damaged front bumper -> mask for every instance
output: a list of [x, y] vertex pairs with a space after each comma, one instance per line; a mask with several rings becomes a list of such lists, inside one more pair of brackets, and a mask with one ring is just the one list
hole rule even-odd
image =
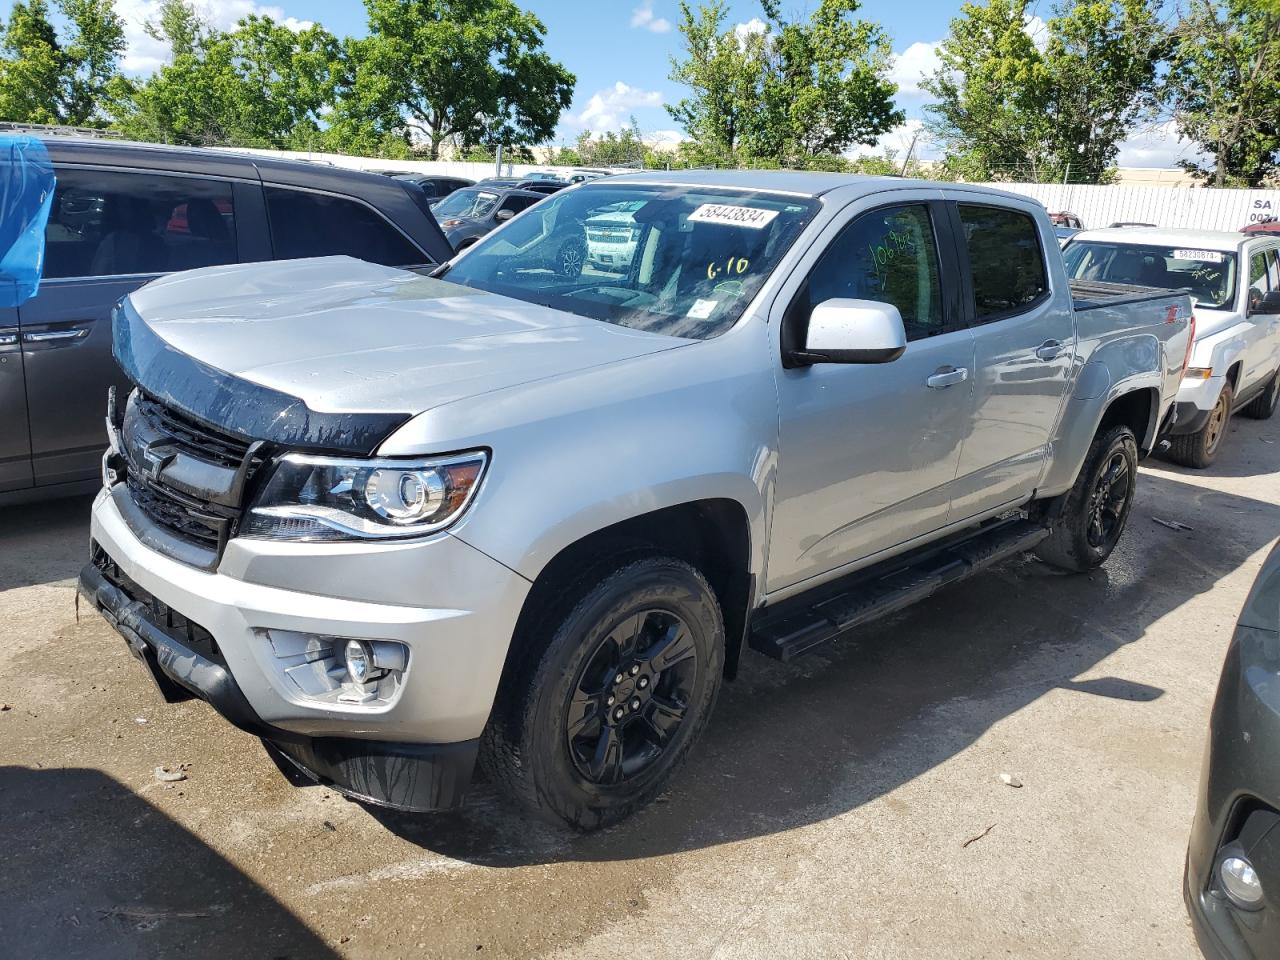
[[[114, 626], [149, 671], [167, 700], [202, 698], [235, 725], [259, 737], [313, 779], [360, 799], [400, 809], [419, 811], [449, 808], [462, 800], [528, 582], [449, 534], [407, 544], [287, 544], [233, 539], [217, 571], [198, 570], [151, 549], [126, 520], [127, 489], [119, 484], [101, 493], [93, 508], [91, 559], [80, 577], [80, 592]], [[343, 702], [315, 686], [313, 664], [280, 637], [362, 638], [403, 644], [409, 661], [392, 696], [373, 702]], [[349, 597], [366, 581], [374, 602]], [[411, 595], [419, 598], [416, 606], [392, 602]]]

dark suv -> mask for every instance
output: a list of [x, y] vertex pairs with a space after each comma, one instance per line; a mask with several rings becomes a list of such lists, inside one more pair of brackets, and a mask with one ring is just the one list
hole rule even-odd
[[104, 441], [103, 412], [108, 386], [127, 382], [112, 357], [111, 309], [123, 296], [164, 273], [214, 265], [344, 254], [385, 265], [421, 267], [446, 261], [453, 253], [430, 212], [420, 187], [388, 177], [322, 165], [209, 150], [51, 136], [43, 138], [56, 172], [57, 185], [47, 230], [43, 279], [37, 296], [16, 308], [0, 306], [0, 503], [87, 491], [98, 486]]

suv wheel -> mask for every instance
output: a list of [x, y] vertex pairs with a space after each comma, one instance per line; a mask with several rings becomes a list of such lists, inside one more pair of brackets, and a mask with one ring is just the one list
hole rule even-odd
[[1273, 374], [1265, 390], [1241, 410], [1242, 413], [1250, 418], [1262, 420], [1270, 419], [1275, 412], [1280, 398], [1280, 371]]
[[724, 627], [718, 602], [703, 576], [687, 564], [669, 557], [647, 557], [633, 561], [576, 591], [580, 599], [566, 614], [546, 616], [541, 624], [517, 638], [516, 660], [509, 664], [482, 745], [480, 761], [489, 779], [534, 813], [585, 831], [618, 822], [657, 796], [707, 723], [723, 672]]
[[1064, 570], [1083, 572], [1101, 565], [1110, 555], [1123, 533], [1135, 495], [1138, 457], [1136, 440], [1129, 426], [1115, 426], [1095, 437], [1081, 470], [1050, 536], [1037, 546], [1036, 553], [1045, 562]]
[[1176, 463], [1197, 469], [1205, 469], [1214, 462], [1229, 424], [1234, 396], [1232, 385], [1228, 380], [1224, 385], [1204, 426], [1196, 433], [1177, 435], [1171, 438], [1167, 456]]

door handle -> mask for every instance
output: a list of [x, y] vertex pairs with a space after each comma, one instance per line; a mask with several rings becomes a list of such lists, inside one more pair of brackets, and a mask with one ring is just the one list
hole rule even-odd
[[926, 385], [933, 389], [943, 389], [962, 382], [968, 378], [969, 372], [967, 368], [958, 368], [950, 366], [945, 366], [940, 368], [926, 380]]
[[90, 333], [89, 328], [84, 327], [70, 329], [29, 332], [23, 334], [23, 342], [28, 343], [38, 343], [67, 342], [82, 339]]
[[12, 346], [18, 344], [19, 340], [19, 335], [17, 330], [13, 328], [7, 329], [0, 329], [0, 346]]
[[1052, 339], [1046, 341], [1035, 350], [1035, 354], [1037, 358], [1043, 361], [1051, 361], [1061, 355], [1064, 349], [1064, 344], [1060, 341]]

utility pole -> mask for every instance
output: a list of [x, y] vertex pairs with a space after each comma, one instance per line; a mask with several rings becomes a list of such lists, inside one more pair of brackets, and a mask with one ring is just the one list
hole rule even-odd
[[503, 147], [501, 141], [497, 144], [495, 162], [495, 176], [502, 177]]
[[919, 129], [914, 134], [906, 155], [900, 172], [900, 176], [905, 176], [911, 157], [916, 145], [919, 135]]

